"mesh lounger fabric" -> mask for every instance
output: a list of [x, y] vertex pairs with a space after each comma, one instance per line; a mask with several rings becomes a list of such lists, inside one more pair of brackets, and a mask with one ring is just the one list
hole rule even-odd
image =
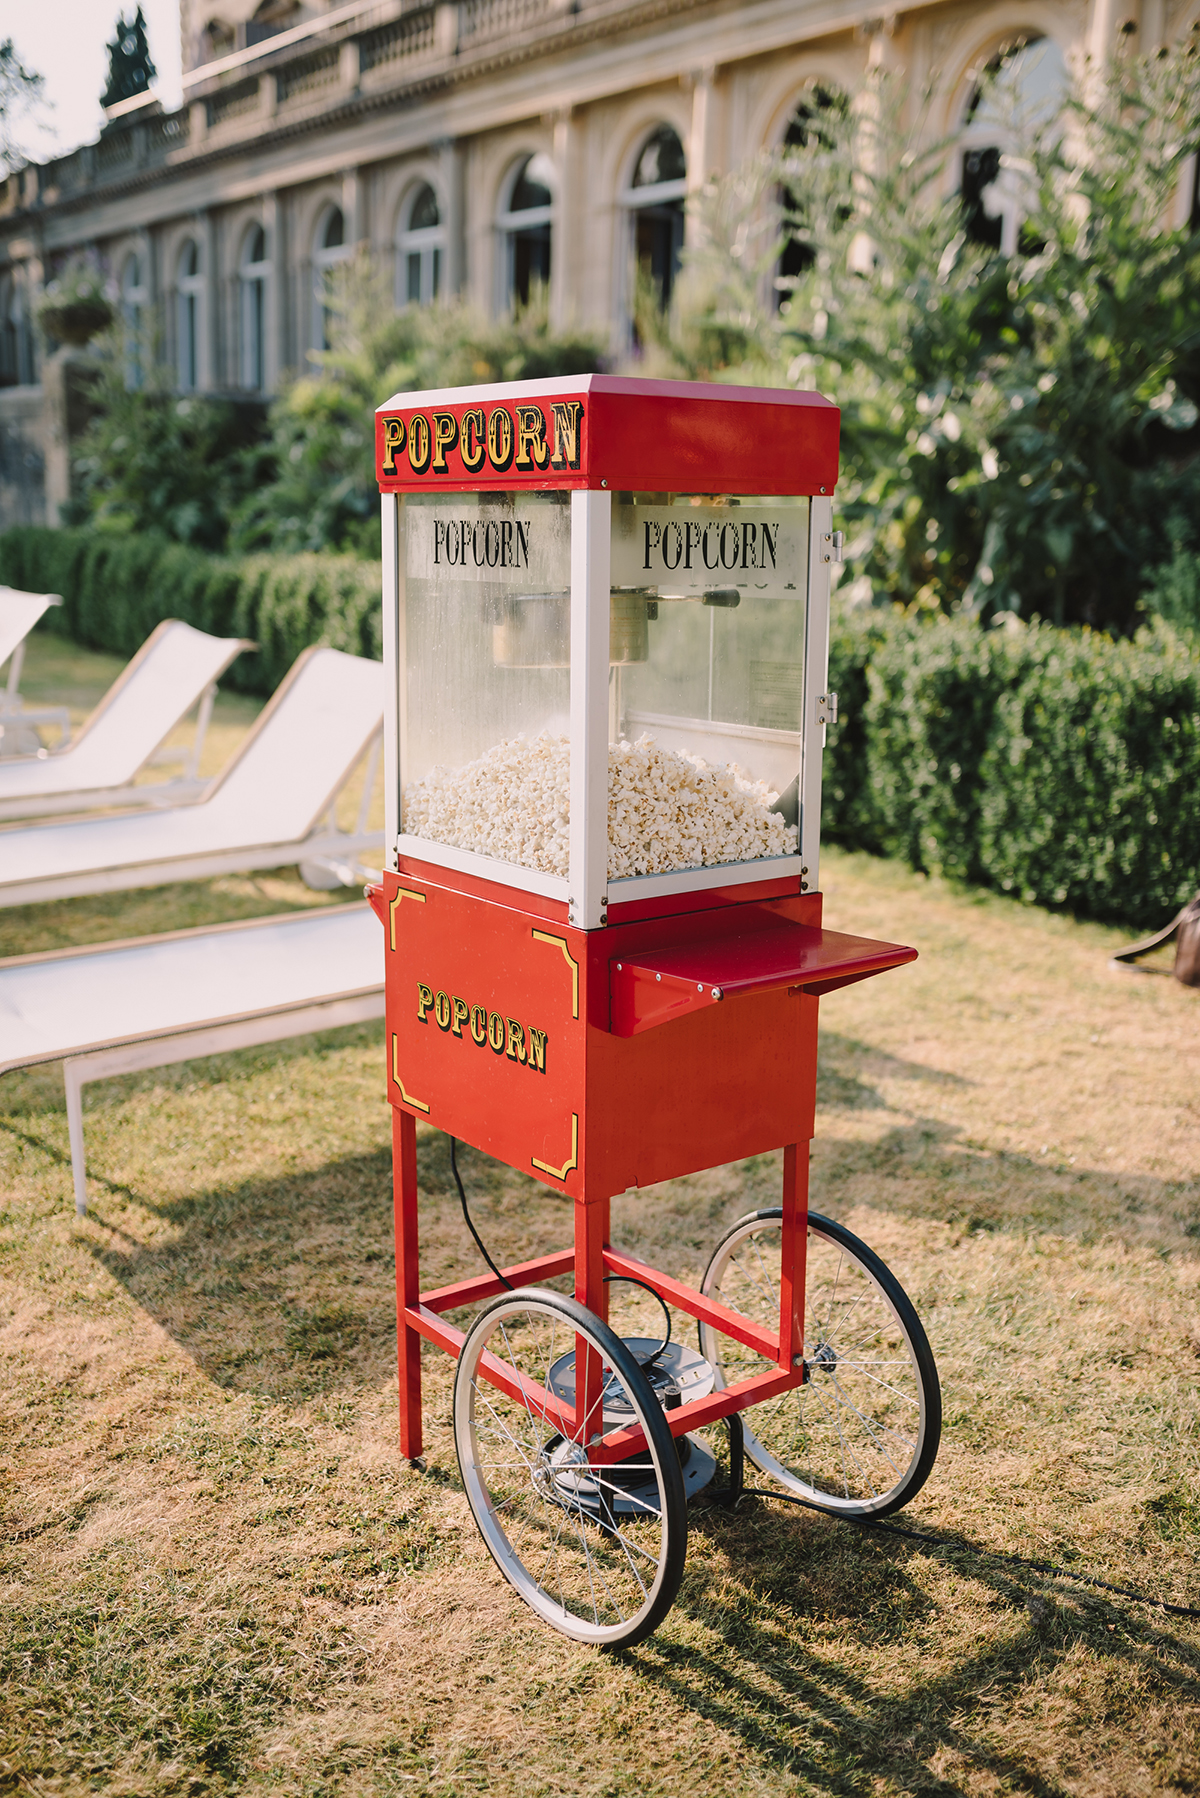
[[[197, 803], [153, 812], [0, 830], [0, 903], [98, 890], [124, 883], [150, 884], [154, 867], [164, 868], [164, 878], [202, 877], [208, 861], [227, 866], [232, 854], [243, 867], [283, 865], [311, 833], [381, 725], [383, 709], [383, 665], [326, 648], [305, 651], [263, 713], [235, 759]], [[53, 890], [24, 894], [33, 883], [53, 883]]]
[[217, 680], [245, 645], [240, 639], [219, 639], [176, 620], [167, 620], [155, 630], [73, 742], [60, 753], [0, 763], [0, 801], [44, 798], [70, 793], [84, 794], [126, 786], [213, 681]]
[[0, 963], [0, 1072], [128, 1043], [175, 1035], [212, 1024], [266, 1016], [383, 988], [383, 940], [378, 920], [365, 904], [352, 904], [229, 926], [211, 927], [128, 943]]
[[57, 602], [57, 595], [29, 593], [0, 585], [0, 669], [6, 663], [51, 604]]

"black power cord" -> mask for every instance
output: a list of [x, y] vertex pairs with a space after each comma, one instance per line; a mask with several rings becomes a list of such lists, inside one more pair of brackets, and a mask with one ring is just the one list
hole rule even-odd
[[[452, 1135], [449, 1139], [451, 1168], [458, 1192], [465, 1223], [483, 1259], [495, 1277], [510, 1291], [516, 1290], [493, 1260], [474, 1224], [470, 1214], [464, 1187], [457, 1165], [456, 1153], [457, 1147], [456, 1140]], [[641, 1365], [647, 1370], [652, 1369], [666, 1350], [672, 1339], [672, 1329], [669, 1308], [656, 1289], [647, 1282], [633, 1277], [606, 1275], [604, 1283], [620, 1282], [636, 1285], [651, 1293], [660, 1305], [665, 1319], [666, 1331], [662, 1342]]]
[[672, 1328], [669, 1308], [657, 1290], [647, 1282], [630, 1276], [616, 1276], [611, 1275], [603, 1277], [605, 1285], [613, 1282], [633, 1284], [652, 1294], [660, 1305], [665, 1319], [666, 1331], [663, 1339], [657, 1348], [640, 1365], [646, 1373], [653, 1369], [670, 1344], [672, 1337]]
[[491, 1271], [506, 1289], [510, 1291], [516, 1290], [494, 1262], [482, 1240], [471, 1218], [463, 1183], [457, 1167], [456, 1154], [456, 1138], [449, 1136], [451, 1168], [460, 1199], [463, 1216], [468, 1229], [483, 1259]]

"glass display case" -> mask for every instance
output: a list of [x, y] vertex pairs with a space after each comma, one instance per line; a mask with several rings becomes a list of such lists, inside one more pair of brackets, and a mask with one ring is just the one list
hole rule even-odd
[[[581, 402], [528, 403], [542, 383], [456, 394], [453, 412], [432, 403], [452, 396], [405, 395], [383, 408], [382, 454], [391, 448], [397, 493], [384, 492], [385, 648], [389, 668], [388, 837], [394, 867], [406, 856], [566, 902], [570, 921], [591, 929], [606, 922], [610, 905], [785, 876], [815, 886], [831, 539], [828, 496], [761, 491], [762, 456], [705, 460], [724, 492], [581, 483], [577, 469], [587, 428], [595, 445], [598, 422]], [[622, 382], [630, 418], [667, 384]], [[459, 473], [444, 452], [441, 482], [419, 486], [420, 467], [434, 473], [439, 442], [458, 451]], [[553, 387], [592, 393], [604, 376]], [[575, 465], [562, 421], [574, 413]], [[402, 444], [410, 457], [405, 481], [396, 465]], [[795, 403], [791, 421], [811, 423]], [[403, 403], [408, 421], [387, 416]]]

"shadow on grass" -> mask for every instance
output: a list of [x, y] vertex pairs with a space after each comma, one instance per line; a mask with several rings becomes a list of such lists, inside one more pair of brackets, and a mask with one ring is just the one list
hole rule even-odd
[[[977, 1789], [981, 1771], [997, 1782], [996, 1789], [1063, 1798], [1102, 1746], [1095, 1738], [1079, 1744], [1080, 1764], [1062, 1766], [1062, 1780], [1022, 1749], [1020, 1716], [1032, 1688], [1048, 1696], [1060, 1671], [1071, 1687], [1080, 1684], [1080, 1649], [1088, 1650], [1105, 1726], [1128, 1742], [1148, 1704], [1174, 1702], [1184, 1713], [1200, 1704], [1200, 1650], [1188, 1636], [1130, 1605], [1064, 1588], [1046, 1575], [963, 1556], [960, 1545], [931, 1590], [927, 1553], [814, 1516], [799, 1516], [753, 1501], [732, 1519], [717, 1510], [692, 1512], [692, 1532], [713, 1539], [729, 1563], [724, 1579], [689, 1573], [677, 1605], [690, 1619], [685, 1644], [664, 1633], [631, 1652], [628, 1660], [669, 1699], [740, 1739], [754, 1755], [806, 1782], [805, 1789], [852, 1798], [882, 1789], [948, 1797]], [[969, 1579], [982, 1647], [946, 1663], [945, 1643], [935, 1640], [945, 1620], [936, 1584]], [[851, 1671], [870, 1657], [879, 1674], [870, 1680]], [[960, 1583], [954, 1608], [961, 1613], [966, 1595]]]
[[975, 1084], [963, 1076], [894, 1056], [866, 1042], [821, 1029], [819, 1033], [817, 1088], [817, 1107], [831, 1110], [888, 1109], [888, 1102], [877, 1089], [867, 1083], [868, 1078], [910, 1080], [936, 1086], [967, 1087]]
[[[1200, 1661], [1190, 1625], [1181, 1631], [1123, 1601], [1067, 1589], [1047, 1575], [865, 1535], [826, 1520], [753, 1501], [735, 1515], [698, 1507], [691, 1515], [694, 1549], [677, 1607], [683, 1630], [668, 1628], [626, 1656], [628, 1667], [664, 1698], [742, 1742], [748, 1758], [830, 1798], [862, 1798], [881, 1789], [946, 1798], [988, 1786], [1048, 1798], [1078, 1791], [1088, 1764], [1136, 1754], [1140, 1719], [1150, 1704], [1194, 1712], [1200, 1704]], [[352, 1397], [394, 1379], [390, 1155], [381, 1150], [340, 1158], [310, 1172], [206, 1191], [166, 1205], [129, 1195], [169, 1227], [168, 1240], [143, 1243], [124, 1233], [130, 1219], [101, 1200], [93, 1214], [109, 1236], [89, 1250], [217, 1385], [297, 1407], [320, 1395]], [[891, 1131], [881, 1144], [829, 1144], [820, 1177], [849, 1199], [890, 1168], [889, 1210], [931, 1217], [964, 1153], [953, 1133], [920, 1120]], [[565, 1240], [563, 1201], [472, 1151], [463, 1160], [477, 1220], [495, 1253], [507, 1259]], [[427, 1285], [477, 1268], [451, 1186], [445, 1138], [427, 1129], [418, 1138]], [[1034, 1191], [1060, 1231], [1076, 1213], [1080, 1175], [1064, 1178], [1027, 1157], [974, 1157], [972, 1178], [1008, 1195], [1003, 1217], [1029, 1225], [1021, 1194]], [[1072, 1704], [1090, 1732], [1073, 1765], [1062, 1734], [1023, 1728], [1023, 1708]], [[206, 1466], [211, 1428], [197, 1418], [164, 1447]], [[736, 1204], [744, 1170], [732, 1169], [729, 1205]], [[247, 1437], [246, 1456], [271, 1451]]]
[[[89, 1173], [93, 1196], [88, 1218], [104, 1232], [105, 1241], [87, 1240], [89, 1252], [218, 1387], [302, 1405], [315, 1395], [377, 1387], [394, 1378], [395, 1314], [391, 1151], [382, 1148], [277, 1179], [260, 1178], [163, 1203]], [[460, 1154], [478, 1221], [518, 1260], [543, 1241], [570, 1242], [570, 1221], [560, 1197], [468, 1149]], [[425, 1130], [418, 1137], [418, 1169], [422, 1192], [422, 1279], [427, 1288], [481, 1271], [450, 1182], [448, 1142], [440, 1133]], [[94, 1198], [98, 1184], [169, 1226], [163, 1240], [138, 1240], [123, 1207]], [[52, 1146], [20, 1131], [12, 1133], [61, 1162]]]
[[[107, 1179], [94, 1161], [89, 1168], [93, 1197], [90, 1216], [110, 1233], [106, 1245], [90, 1243], [91, 1251], [217, 1385], [303, 1403], [314, 1391], [390, 1379], [394, 1337], [390, 1152], [380, 1149], [330, 1162], [314, 1170], [199, 1192], [165, 1204]], [[918, 1116], [872, 1141], [817, 1142], [811, 1198], [814, 1210], [838, 1216], [853, 1210], [950, 1223], [965, 1232], [1039, 1229], [1085, 1240], [1110, 1233], [1144, 1245], [1148, 1235], [1190, 1249], [1200, 1228], [1196, 1189], [1172, 1182], [1114, 1177], [1101, 1170], [1049, 1166], [1034, 1156], [976, 1152], [953, 1128]], [[721, 1184], [693, 1214], [688, 1182], [670, 1182], [660, 1203], [641, 1199], [628, 1211], [633, 1251], [676, 1274], [685, 1226], [701, 1238], [702, 1266], [728, 1218], [774, 1198], [773, 1156], [722, 1170]], [[570, 1241], [570, 1219], [561, 1196], [469, 1149], [463, 1159], [473, 1212], [494, 1256], [514, 1262]], [[446, 1138], [429, 1129], [419, 1133], [423, 1285], [432, 1287], [480, 1270], [451, 1185]], [[65, 1169], [70, 1160], [56, 1144], [10, 1117], [0, 1128]], [[169, 1226], [164, 1240], [139, 1241], [120, 1201], [125, 1197]]]
[[849, 1206], [864, 1206], [895, 1216], [939, 1220], [965, 1232], [1040, 1231], [1088, 1243], [1111, 1235], [1130, 1247], [1190, 1250], [1200, 1233], [1200, 1181], [1160, 1180], [1150, 1175], [1120, 1173], [1026, 1153], [978, 1149], [960, 1127], [917, 1116], [909, 1118], [873, 1140], [832, 1142], [816, 1137], [810, 1198], [813, 1210], [838, 1214]]

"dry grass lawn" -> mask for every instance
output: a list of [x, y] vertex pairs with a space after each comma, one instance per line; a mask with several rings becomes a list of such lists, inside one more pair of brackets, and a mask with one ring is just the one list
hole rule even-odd
[[[1200, 1181], [1197, 1177], [1200, 994], [1106, 968], [1115, 933], [925, 881], [870, 858], [828, 854], [823, 874], [831, 925], [917, 944], [918, 964], [825, 999], [813, 1201], [881, 1249], [915, 1300], [938, 1358], [947, 1412], [942, 1452], [929, 1484], [900, 1523], [945, 1539], [941, 1547], [750, 1499], [736, 1515], [695, 1505], [682, 1596], [654, 1639], [610, 1657], [568, 1644], [534, 1621], [486, 1558], [461, 1491], [447, 1419], [451, 1362], [428, 1352], [428, 1473], [409, 1472], [396, 1451], [388, 1132], [379, 1029], [366, 1027], [106, 1082], [87, 1093], [92, 1214], [74, 1219], [60, 1071], [49, 1067], [0, 1082], [0, 1792], [582, 1795], [767, 1795], [1145, 1798], [1200, 1792], [1200, 1623], [962, 1548], [963, 1542], [1072, 1569], [1176, 1603], [1200, 1606]], [[0, 912], [2, 954], [322, 902], [286, 874]], [[767, 1156], [617, 1201], [615, 1239], [673, 1271], [696, 1277], [726, 1220], [777, 1195], [778, 1158]], [[483, 1237], [505, 1260], [569, 1239], [567, 1208], [545, 1189], [468, 1151], [461, 1160]], [[444, 1138], [420, 1133], [425, 1275], [432, 1284], [478, 1267], [454, 1197]], [[232, 741], [255, 707], [237, 699], [225, 716]]]

